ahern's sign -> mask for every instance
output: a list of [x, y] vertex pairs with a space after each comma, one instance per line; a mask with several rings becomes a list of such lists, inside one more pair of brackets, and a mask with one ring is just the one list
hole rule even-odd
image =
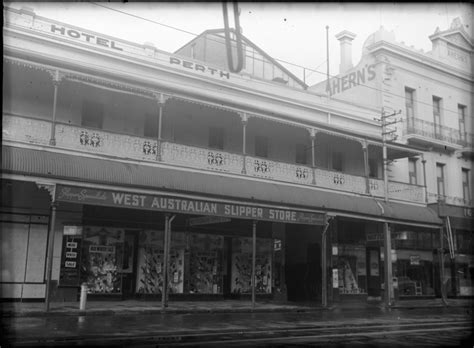
[[329, 80], [326, 86], [326, 91], [331, 95], [346, 91], [351, 88], [365, 83], [374, 79], [376, 75], [375, 69], [375, 65], [371, 64], [364, 67], [356, 71], [354, 71], [341, 77], [337, 77]]
[[178, 213], [218, 216], [230, 218], [261, 220], [276, 222], [318, 225], [323, 225], [325, 222], [325, 214], [305, 212], [295, 210], [226, 203], [208, 201], [161, 195], [137, 194], [126, 192], [58, 185], [56, 189], [56, 201], [63, 202], [139, 209]]

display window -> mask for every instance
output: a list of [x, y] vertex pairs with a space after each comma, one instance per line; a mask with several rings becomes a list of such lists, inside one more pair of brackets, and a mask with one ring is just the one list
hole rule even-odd
[[122, 252], [124, 233], [123, 229], [86, 226], [84, 228], [82, 248], [83, 252], [82, 263], [82, 276], [88, 285], [89, 292], [95, 294], [121, 294], [121, 277], [119, 264], [122, 265]]
[[[233, 238], [232, 243], [232, 276], [231, 289], [232, 293], [251, 293], [252, 254], [252, 238]], [[256, 248], [256, 265], [255, 269], [256, 275], [256, 293], [263, 293], [270, 294], [272, 287], [272, 260], [273, 244], [271, 239], [257, 239]]]
[[393, 277], [397, 279], [397, 288], [399, 296], [435, 296], [434, 274], [435, 270], [433, 260], [433, 249], [436, 243], [437, 232], [428, 231], [417, 228], [410, 228], [399, 226], [395, 228], [395, 237], [392, 246], [396, 251], [395, 259], [392, 268]]
[[[345, 245], [340, 245], [338, 249], [338, 285], [340, 294], [367, 294], [367, 275], [366, 254], [366, 250], [365, 246]], [[374, 268], [374, 275], [379, 270], [378, 258], [378, 254], [376, 259], [374, 258], [372, 267]]]
[[[145, 230], [139, 232], [138, 251], [138, 264], [137, 273], [136, 292], [140, 294], [161, 294], [163, 285], [163, 277], [164, 235], [164, 231], [157, 231]], [[183, 293], [184, 275], [184, 260], [185, 238], [184, 233], [178, 232], [172, 232], [171, 237], [169, 275], [169, 289], [170, 293]]]
[[190, 234], [190, 257], [189, 292], [197, 294], [221, 294], [223, 290], [223, 237], [203, 234]]

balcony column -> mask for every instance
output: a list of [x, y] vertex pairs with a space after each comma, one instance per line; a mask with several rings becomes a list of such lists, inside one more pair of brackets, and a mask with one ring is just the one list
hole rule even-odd
[[391, 241], [391, 233], [389, 224], [386, 221], [383, 225], [384, 233], [384, 244], [385, 260], [384, 264], [385, 272], [385, 301], [387, 306], [390, 307], [393, 305], [392, 298], [393, 290], [392, 267]]
[[58, 88], [63, 76], [58, 70], [54, 71], [49, 71], [50, 75], [51, 75], [54, 89], [53, 100], [52, 122], [51, 126], [50, 145], [55, 146], [56, 144], [55, 134], [56, 120], [57, 100]]
[[54, 250], [54, 238], [55, 232], [56, 214], [57, 204], [55, 198], [55, 192], [56, 186], [53, 184], [47, 184], [37, 183], [38, 188], [47, 190], [49, 193], [51, 198], [50, 209], [50, 216], [48, 232], [47, 247], [47, 260], [46, 264], [45, 281], [46, 285], [45, 290], [45, 311], [48, 312], [50, 311], [51, 285], [52, 275], [53, 258]]
[[368, 145], [369, 147], [367, 140], [363, 140], [361, 143], [362, 145], [364, 160], [364, 171], [366, 179], [366, 193], [369, 194], [370, 194], [370, 177], [369, 179], [370, 171], [369, 165], [368, 150]]
[[165, 216], [164, 247], [163, 254], [163, 263], [162, 272], [163, 276], [162, 295], [162, 310], [165, 311], [165, 308], [168, 307], [168, 298], [169, 270], [170, 256], [171, 234], [171, 226], [172, 222], [176, 216], [176, 215], [171, 216], [167, 213]]
[[316, 184], [315, 175], [315, 144], [316, 130], [313, 128], [309, 128], [308, 130], [310, 134], [311, 144], [311, 156], [312, 176], [312, 184], [314, 185]]
[[157, 138], [156, 158], [157, 162], [162, 160], [161, 148], [162, 140], [162, 127], [163, 109], [167, 100], [170, 97], [160, 93], [158, 94], [154, 94], [158, 107], [158, 117]]
[[252, 261], [251, 278], [252, 276], [251, 283], [251, 289], [252, 309], [256, 308], [255, 307], [256, 287], [256, 228], [257, 222], [255, 219], [252, 223]]
[[242, 124], [243, 135], [242, 142], [242, 149], [243, 161], [242, 174], [246, 174], [246, 128], [248, 121], [248, 115], [245, 113], [240, 113], [241, 120]]
[[425, 192], [425, 203], [428, 203], [428, 192], [427, 187], [426, 170], [426, 161], [423, 154], [421, 156], [422, 160], [423, 172], [423, 181]]

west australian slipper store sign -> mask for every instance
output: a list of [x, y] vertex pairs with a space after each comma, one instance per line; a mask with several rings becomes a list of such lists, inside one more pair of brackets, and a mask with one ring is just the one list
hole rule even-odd
[[64, 202], [115, 207], [129, 208], [160, 211], [165, 212], [217, 216], [241, 219], [263, 220], [267, 221], [302, 224], [321, 225], [325, 224], [325, 214], [305, 212], [295, 210], [228, 203], [216, 202], [161, 195], [154, 195], [107, 190], [58, 185], [56, 189], [56, 200], [60, 202]]

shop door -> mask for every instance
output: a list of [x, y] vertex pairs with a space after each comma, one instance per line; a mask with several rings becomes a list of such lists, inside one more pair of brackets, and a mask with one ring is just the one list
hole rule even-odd
[[134, 296], [136, 284], [136, 279], [137, 271], [136, 273], [137, 253], [137, 245], [138, 231], [125, 231], [123, 247], [122, 278], [122, 292], [123, 298], [129, 298]]
[[380, 274], [381, 276], [380, 267], [380, 249], [377, 247], [366, 247], [367, 267], [367, 292], [368, 296], [372, 296], [376, 297], [381, 296], [381, 283]]

